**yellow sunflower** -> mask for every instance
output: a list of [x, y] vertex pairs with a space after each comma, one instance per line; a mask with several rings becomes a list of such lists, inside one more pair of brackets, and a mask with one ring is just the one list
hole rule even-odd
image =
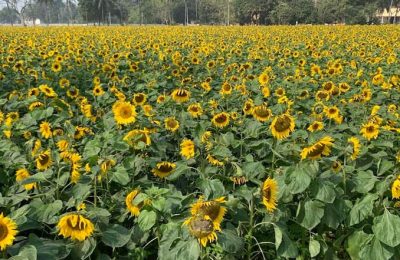
[[209, 216], [210, 220], [214, 223], [219, 225], [222, 222], [223, 218], [226, 213], [227, 209], [220, 204], [222, 204], [226, 202], [225, 197], [221, 197], [213, 200], [208, 201], [204, 201], [204, 200], [203, 196], [200, 196], [198, 200], [199, 201], [197, 201], [191, 205], [191, 215], [194, 216]]
[[174, 163], [163, 161], [164, 162], [159, 162], [154, 169], [152, 169], [153, 174], [158, 177], [161, 178], [165, 178], [168, 176], [172, 174], [176, 167], [176, 164]]
[[5, 217], [2, 212], [0, 215], [0, 251], [4, 251], [7, 247], [12, 245], [16, 235], [18, 231], [17, 230], [17, 225], [11, 218]]
[[203, 110], [200, 104], [201, 103], [194, 103], [196, 104], [191, 104], [188, 108], [187, 110], [190, 114], [192, 117], [197, 118], [203, 114]]
[[59, 230], [59, 235], [61, 235], [65, 238], [70, 238], [73, 240], [83, 241], [94, 233], [94, 224], [90, 220], [79, 214], [69, 214], [62, 217], [58, 222], [57, 227]]
[[400, 197], [400, 179], [398, 178], [393, 182], [391, 190], [392, 194], [392, 198], [395, 199], [399, 199]]
[[125, 135], [123, 139], [125, 141], [131, 146], [135, 149], [139, 149], [142, 147], [141, 144], [142, 143], [146, 144], [145, 145], [145, 146], [149, 146], [151, 144], [151, 140], [149, 132], [149, 130], [145, 129], [143, 130], [135, 129], [133, 130], [132, 130]]
[[272, 113], [270, 109], [265, 105], [263, 105], [265, 104], [253, 107], [252, 112], [253, 117], [260, 122], [264, 122], [270, 119], [272, 115]]
[[105, 94], [105, 92], [101, 86], [102, 85], [95, 85], [95, 87], [93, 89], [93, 95], [96, 96], [101, 96]]
[[40, 85], [39, 88], [40, 91], [48, 97], [52, 98], [57, 96], [56, 92], [50, 87], [47, 85]]
[[217, 225], [211, 220], [209, 216], [192, 216], [185, 220], [186, 221], [182, 224], [188, 226], [190, 232], [193, 236], [197, 238], [199, 242], [203, 247], [207, 247], [207, 243], [215, 241], [217, 238], [217, 234], [216, 232], [221, 230], [219, 225]]
[[188, 160], [189, 159], [194, 157], [195, 153], [195, 145], [193, 141], [188, 139], [185, 139], [181, 142], [180, 147], [181, 149], [180, 154]]
[[142, 207], [143, 203], [139, 203], [138, 205], [134, 204], [133, 201], [140, 192], [138, 189], [136, 189], [132, 191], [127, 195], [125, 200], [126, 206], [130, 213], [134, 216], [139, 216], [141, 207]]
[[122, 101], [118, 101], [113, 105], [112, 109], [114, 116], [115, 119], [118, 124], [125, 125], [136, 122], [136, 108], [128, 102]]
[[333, 107], [325, 107], [324, 109], [325, 115], [326, 113], [327, 118], [332, 119], [336, 119], [340, 117], [340, 110], [335, 106], [331, 106]]
[[32, 111], [37, 108], [42, 107], [43, 107], [44, 104], [41, 102], [37, 101], [32, 103], [29, 105], [29, 110]]
[[264, 204], [266, 208], [270, 213], [276, 210], [277, 202], [277, 198], [278, 186], [277, 182], [273, 179], [269, 177], [264, 181], [264, 182], [262, 186], [262, 191], [261, 191], [263, 203]]
[[322, 155], [327, 156], [330, 154], [331, 150], [330, 148], [333, 144], [334, 140], [333, 138], [329, 136], [325, 136], [317, 142], [310, 146], [303, 149], [301, 153], [301, 156], [302, 160], [307, 158], [312, 159], [317, 159], [321, 157]]
[[142, 93], [138, 93], [134, 94], [132, 102], [137, 106], [140, 106], [145, 104], [147, 100], [147, 98], [146, 94]]
[[40, 132], [43, 138], [48, 139], [52, 136], [52, 132], [51, 127], [49, 122], [45, 121], [40, 124]]
[[253, 106], [253, 102], [252, 100], [248, 100], [244, 103], [243, 108], [244, 109], [242, 109], [245, 115], [251, 115], [252, 113], [253, 108], [254, 104]]
[[308, 131], [313, 132], [321, 130], [324, 128], [324, 124], [322, 122], [318, 121], [314, 121], [312, 124], [311, 123], [307, 129]]
[[175, 89], [172, 93], [171, 95], [173, 100], [178, 103], [183, 103], [188, 101], [190, 97], [190, 91], [183, 89], [179, 88], [181, 89]]
[[354, 160], [357, 158], [360, 152], [360, 149], [361, 145], [359, 139], [355, 137], [352, 137], [348, 138], [348, 144], [349, 142], [352, 146], [352, 150], [351, 159]]
[[39, 154], [36, 160], [36, 166], [38, 170], [44, 170], [48, 169], [51, 165], [52, 164], [52, 160], [50, 152], [50, 150], [47, 150]]
[[335, 172], [339, 172], [342, 168], [342, 164], [341, 162], [337, 160], [338, 161], [334, 161], [332, 164], [332, 170]]
[[360, 132], [363, 136], [364, 137], [369, 141], [372, 139], [376, 139], [378, 137], [379, 133], [379, 125], [372, 123], [374, 122], [369, 122], [367, 123], [362, 125], [362, 130], [361, 128]]
[[212, 119], [211, 122], [212, 120], [213, 125], [219, 128], [223, 128], [225, 127], [229, 124], [230, 120], [230, 116], [229, 114], [225, 112], [220, 112], [222, 113], [215, 114]]
[[167, 117], [167, 119], [166, 117], [164, 121], [165, 125], [165, 128], [170, 131], [173, 132], [177, 131], [178, 130], [180, 125], [179, 126], [179, 121], [178, 121], [173, 117]]
[[270, 126], [270, 129], [273, 136], [279, 140], [287, 138], [294, 130], [295, 126], [295, 122], [293, 117], [287, 113], [283, 114], [275, 117], [272, 122]]
[[270, 79], [269, 75], [267, 73], [263, 73], [259, 75], [258, 80], [260, 84], [261, 85], [263, 86], [269, 83]]
[[[20, 182], [31, 176], [27, 169], [23, 168], [16, 170], [16, 181], [19, 182]], [[29, 183], [24, 185], [25, 190], [27, 190], [28, 191], [34, 189], [32, 188], [36, 188], [36, 183]]]
[[61, 71], [62, 67], [60, 63], [58, 62], [54, 62], [51, 67], [51, 69], [53, 72], [57, 72]]

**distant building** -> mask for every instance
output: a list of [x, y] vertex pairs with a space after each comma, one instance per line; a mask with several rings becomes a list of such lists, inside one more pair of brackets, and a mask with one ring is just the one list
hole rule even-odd
[[381, 24], [388, 23], [395, 23], [400, 24], [400, 7], [393, 7], [389, 10], [390, 9], [384, 9], [383, 11], [379, 11], [376, 13], [376, 17], [380, 20]]
[[41, 23], [40, 19], [36, 18], [37, 19], [32, 19], [26, 20], [26, 25], [29, 26], [40, 25]]

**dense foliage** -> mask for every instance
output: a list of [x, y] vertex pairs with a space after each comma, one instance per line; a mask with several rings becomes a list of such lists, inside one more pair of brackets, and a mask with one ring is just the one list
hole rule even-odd
[[258, 259], [309, 258], [342, 259], [393, 259], [400, 254], [400, 218], [399, 214], [400, 174], [400, 77], [399, 72], [400, 26], [211, 27], [147, 27], [1, 28], [0, 56], [0, 172], [0, 250], [11, 259], [122, 259]]

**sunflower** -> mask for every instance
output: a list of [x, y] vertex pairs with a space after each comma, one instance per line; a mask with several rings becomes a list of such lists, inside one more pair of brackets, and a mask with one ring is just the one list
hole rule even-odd
[[213, 125], [219, 128], [223, 128], [225, 127], [229, 124], [230, 120], [230, 116], [229, 114], [225, 112], [220, 112], [222, 113], [215, 114], [212, 119], [211, 122], [212, 120]]
[[287, 113], [283, 114], [275, 117], [272, 122], [270, 126], [271, 132], [273, 136], [279, 140], [287, 138], [290, 134], [290, 133], [294, 131], [295, 126], [295, 122], [293, 117]]
[[[19, 182], [20, 182], [31, 176], [27, 169], [23, 168], [16, 170], [16, 181]], [[31, 189], [36, 188], [36, 184], [35, 182], [33, 183], [25, 184], [24, 187], [26, 191], [33, 190]]]
[[153, 174], [161, 178], [165, 178], [171, 174], [172, 174], [176, 167], [176, 164], [174, 163], [163, 161], [165, 162], [159, 162], [154, 169], [152, 169]]
[[230, 95], [232, 92], [232, 87], [228, 82], [224, 82], [219, 93], [222, 95]]
[[164, 95], [160, 95], [157, 97], [157, 101], [156, 102], [160, 104], [164, 102], [166, 98], [166, 96]]
[[43, 107], [44, 104], [41, 102], [37, 101], [32, 103], [29, 105], [29, 110], [32, 111], [37, 108], [42, 107]]
[[180, 88], [174, 90], [171, 95], [173, 100], [178, 103], [183, 103], [188, 101], [190, 97], [190, 91]]
[[151, 139], [149, 133], [149, 132], [146, 128], [143, 130], [136, 129], [132, 130], [125, 135], [123, 139], [125, 141], [131, 146], [135, 149], [139, 149], [142, 148], [142, 144], [140, 143], [144, 143], [145, 146], [149, 146], [151, 143]]
[[352, 146], [352, 152], [351, 159], [354, 160], [357, 158], [360, 152], [360, 149], [361, 145], [359, 139], [355, 137], [352, 137], [348, 138], [348, 144], [349, 142]]
[[326, 107], [324, 108], [324, 112], [329, 119], [333, 119], [335, 120], [340, 117], [340, 110], [335, 106], [331, 106], [333, 107]]
[[128, 102], [122, 101], [118, 101], [116, 102], [115, 102], [112, 108], [113, 114], [114, 112], [114, 117], [117, 123], [123, 125], [125, 125], [136, 122], [136, 108]]
[[137, 217], [140, 213], [140, 209], [144, 203], [134, 204], [134, 200], [140, 192], [138, 189], [136, 189], [132, 191], [127, 195], [125, 200], [126, 206], [129, 211], [132, 215]]
[[194, 157], [195, 153], [195, 145], [193, 141], [188, 139], [185, 139], [181, 142], [180, 147], [181, 149], [180, 154], [188, 160], [189, 159]]
[[95, 85], [93, 89], [93, 95], [96, 96], [101, 96], [105, 94], [105, 92], [101, 86], [102, 85]]
[[264, 204], [266, 208], [270, 213], [276, 210], [277, 202], [277, 198], [278, 186], [277, 182], [273, 179], [269, 177], [264, 181], [264, 182], [262, 186], [262, 191], [261, 191], [263, 203]]
[[17, 226], [15, 222], [10, 218], [2, 216], [4, 215], [1, 212], [0, 217], [0, 251], [4, 251], [7, 247], [12, 245], [16, 235], [18, 231], [17, 230]]
[[36, 160], [36, 166], [38, 170], [44, 170], [48, 169], [51, 165], [52, 164], [52, 160], [50, 152], [50, 150], [47, 150], [39, 154]]
[[263, 73], [259, 75], [258, 80], [260, 84], [260, 85], [264, 86], [269, 83], [270, 79], [269, 75], [267, 73]]
[[254, 104], [253, 106], [253, 101], [250, 99], [246, 101], [243, 106], [243, 109], [242, 109], [245, 115], [251, 115], [252, 113], [253, 108]]
[[205, 82], [201, 83], [201, 88], [206, 92], [212, 91], [211, 90], [212, 88], [209, 82]]
[[302, 149], [301, 156], [302, 160], [308, 158], [313, 159], [317, 159], [321, 157], [322, 155], [327, 156], [329, 155], [331, 151], [330, 147], [333, 145], [334, 139], [329, 136], [325, 136], [317, 142], [310, 146]]
[[313, 132], [321, 130], [324, 128], [324, 124], [322, 122], [318, 121], [313, 121], [315, 122], [311, 123], [307, 129], [308, 131]]
[[60, 63], [58, 62], [54, 62], [51, 67], [51, 69], [53, 72], [57, 72], [61, 71], [62, 67]]
[[166, 117], [164, 121], [165, 125], [165, 128], [170, 131], [173, 132], [177, 131], [178, 130], [180, 125], [179, 126], [179, 121], [178, 121], [173, 117], [167, 117], [167, 119]]
[[260, 122], [264, 122], [270, 119], [272, 115], [272, 113], [270, 109], [265, 105], [263, 104], [264, 105], [255, 106], [252, 110], [252, 114], [254, 118]]
[[137, 106], [140, 106], [145, 104], [147, 100], [147, 98], [146, 94], [142, 93], [138, 93], [134, 94], [132, 102]]
[[224, 162], [220, 161], [214, 157], [210, 154], [208, 154], [206, 158], [210, 164], [211, 164], [215, 166], [224, 166]]
[[58, 222], [57, 227], [59, 230], [59, 235], [61, 235], [65, 238], [70, 238], [73, 240], [83, 241], [94, 233], [94, 224], [90, 220], [79, 214], [69, 214], [62, 217]]
[[201, 103], [197, 103], [189, 105], [188, 109], [186, 110], [189, 112], [192, 117], [197, 118], [203, 114], [203, 110], [200, 104]]
[[50, 87], [49, 86], [44, 84], [39, 86], [39, 90], [48, 97], [52, 98], [57, 96], [56, 92]]
[[206, 247], [208, 242], [212, 242], [216, 240], [217, 239], [217, 235], [216, 231], [221, 231], [220, 226], [215, 224], [208, 216], [192, 216], [185, 220], [184, 225], [188, 226], [190, 232], [193, 236], [197, 238], [199, 243], [204, 247]]
[[197, 201], [191, 205], [191, 215], [194, 216], [208, 216], [212, 222], [219, 225], [222, 221], [227, 209], [220, 204], [222, 204], [226, 202], [225, 197], [220, 197], [216, 199], [208, 201], [204, 201], [204, 200], [203, 196], [200, 196], [198, 200], [199, 201]]
[[208, 142], [208, 141], [212, 135], [212, 132], [210, 131], [205, 131], [201, 136], [201, 143], [203, 143], [203, 144]]
[[362, 125], [362, 130], [361, 128], [360, 132], [363, 136], [364, 137], [369, 141], [372, 139], [376, 139], [378, 137], [379, 131], [379, 125], [376, 124], [372, 122], [368, 122], [368, 123]]
[[271, 92], [270, 91], [269, 87], [267, 86], [263, 86], [261, 90], [264, 98], [268, 98], [269, 97]]
[[77, 98], [79, 95], [79, 89], [78, 89], [74, 87], [73, 87], [67, 90], [67, 96], [73, 99]]
[[279, 88], [274, 91], [276, 92], [274, 92], [276, 96], [280, 97], [285, 95], [285, 93], [286, 93], [284, 88], [280, 87]]
[[46, 121], [45, 121], [40, 124], [40, 132], [43, 138], [48, 139], [52, 136], [52, 133], [50, 123]]
[[332, 170], [335, 172], [339, 172], [342, 168], [342, 164], [341, 162], [337, 160], [338, 161], [334, 161], [332, 164]]
[[392, 185], [391, 192], [392, 190], [392, 198], [395, 199], [399, 199], [400, 197], [400, 178], [398, 177], [394, 182]]

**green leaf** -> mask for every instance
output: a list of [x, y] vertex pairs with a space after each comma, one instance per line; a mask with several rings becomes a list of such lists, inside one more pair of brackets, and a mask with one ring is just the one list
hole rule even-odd
[[120, 247], [122, 247], [128, 243], [130, 239], [130, 235], [131, 235], [129, 230], [122, 226], [117, 224], [113, 224], [115, 225], [108, 226], [106, 230], [103, 232], [102, 237], [102, 242], [108, 246], [115, 248]]
[[112, 176], [112, 180], [122, 185], [124, 185], [128, 184], [130, 180], [127, 170], [122, 166], [117, 166], [115, 169], [115, 171]]
[[389, 246], [394, 247], [395, 247], [400, 244], [400, 217], [396, 215], [392, 214], [387, 210], [385, 210], [384, 214], [375, 218], [374, 220], [374, 224], [372, 227], [372, 229], [375, 235], [380, 241]]
[[[37, 250], [35, 246], [33, 245], [24, 245], [20, 250], [17, 256], [21, 257], [21, 259], [28, 260], [36, 260], [37, 258]], [[13, 257], [9, 259], [13, 259], [15, 260], [20, 258], [15, 258]]]
[[368, 217], [372, 215], [372, 211], [374, 206], [374, 201], [378, 199], [378, 195], [374, 194], [368, 194], [361, 200], [357, 200], [357, 203], [355, 203], [350, 212], [349, 219], [349, 224], [350, 226], [355, 225], [359, 223]]
[[31, 184], [32, 183], [44, 181], [50, 179], [53, 174], [53, 172], [52, 170], [48, 170], [46, 171], [37, 173], [27, 178], [20, 182], [18, 183], [21, 185]]
[[42, 201], [38, 200], [34, 200], [30, 205], [31, 205], [31, 210], [30, 217], [40, 222], [44, 222], [48, 224], [53, 224], [57, 222], [58, 220], [58, 215], [61, 211], [63, 205], [61, 200], [57, 200], [52, 203], [48, 204], [44, 204]]
[[349, 236], [346, 242], [346, 250], [352, 259], [361, 259], [360, 253], [362, 248], [366, 246], [372, 240], [373, 236], [374, 235], [364, 233], [364, 231], [360, 230], [355, 232]]
[[244, 242], [242, 238], [238, 236], [235, 230], [224, 229], [221, 233], [218, 234], [218, 243], [220, 244], [224, 251], [231, 253], [236, 253], [241, 251], [244, 250]]
[[[321, 221], [321, 220], [324, 215], [324, 205], [322, 202], [314, 200], [309, 200], [304, 203], [299, 204], [300, 210], [298, 215], [297, 218], [302, 226], [310, 230], [317, 226]], [[301, 206], [304, 205], [304, 207]]]
[[281, 224], [276, 224], [275, 226], [274, 224], [275, 238], [275, 244], [277, 252], [277, 255], [280, 256], [287, 258], [293, 258], [297, 257], [298, 253], [298, 250], [294, 242], [288, 236], [286, 228]]
[[311, 237], [309, 244], [309, 248], [310, 256], [312, 257], [316, 257], [320, 252], [320, 243], [316, 240], [315, 240], [312, 238]]
[[146, 231], [150, 230], [155, 224], [156, 222], [157, 216], [155, 212], [152, 211], [142, 210], [138, 218], [138, 223], [141, 230]]
[[29, 238], [27, 243], [36, 247], [37, 253], [37, 259], [39, 260], [58, 259], [63, 259], [67, 257], [70, 253], [71, 250], [70, 245], [66, 244], [63, 240], [50, 240], [37, 237], [35, 234], [31, 234], [30, 233]]
[[296, 194], [304, 192], [309, 186], [311, 182], [311, 178], [307, 172], [307, 171], [301, 168], [297, 167], [291, 167], [287, 169], [286, 173], [288, 177], [289, 185], [288, 183], [288, 188], [292, 194]]
[[315, 195], [315, 199], [328, 203], [333, 203], [336, 197], [335, 189], [334, 188], [334, 184], [330, 182], [326, 181], [324, 182], [318, 182], [317, 185], [317, 190]]
[[381, 161], [379, 165], [379, 169], [378, 174], [379, 176], [384, 174], [390, 170], [394, 167], [394, 163], [390, 161], [384, 159], [384, 160]]
[[192, 239], [189, 241], [184, 243], [182, 247], [180, 247], [179, 251], [178, 251], [176, 259], [185, 259], [196, 260], [200, 257], [201, 249], [199, 244], [197, 240], [196, 239]]
[[100, 153], [101, 149], [101, 145], [99, 141], [97, 140], [90, 140], [86, 145], [84, 149], [83, 156], [85, 158], [90, 158], [96, 156]]
[[362, 171], [357, 173], [354, 178], [355, 186], [355, 190], [360, 193], [367, 193], [373, 189], [375, 184], [378, 180], [376, 176], [373, 175], [372, 171]]
[[86, 259], [90, 257], [94, 251], [96, 247], [96, 240], [92, 237], [90, 237], [81, 242], [75, 243], [71, 253], [71, 259]]
[[374, 237], [369, 245], [365, 246], [361, 249], [360, 256], [361, 254], [361, 259], [366, 260], [387, 260], [392, 259], [392, 258], [394, 254], [394, 249], [382, 243], [375, 237]]

